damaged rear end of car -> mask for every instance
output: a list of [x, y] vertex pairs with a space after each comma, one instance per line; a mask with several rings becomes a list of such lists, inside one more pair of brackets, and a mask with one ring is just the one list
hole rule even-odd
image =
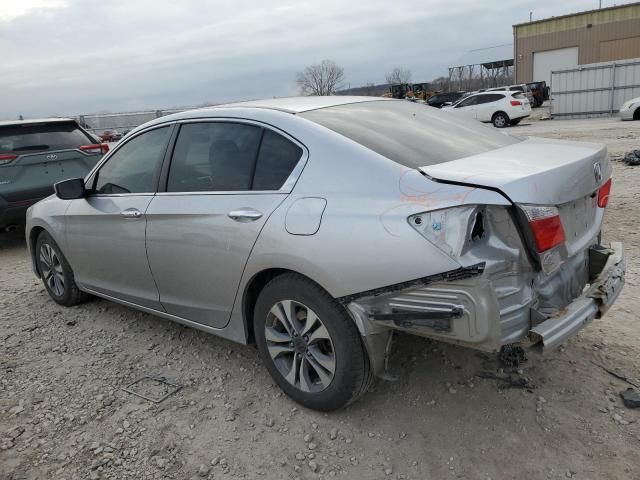
[[[557, 347], [594, 319], [603, 315], [619, 294], [624, 284], [624, 258], [621, 244], [601, 245], [601, 228], [612, 185], [610, 164], [605, 146], [536, 138], [521, 139], [462, 122], [454, 127], [443, 114], [437, 117], [403, 105], [372, 104], [344, 107], [338, 112], [312, 112], [309, 118], [412, 170], [403, 174], [398, 187], [405, 207], [391, 206], [394, 212], [405, 211], [406, 231], [422, 237], [429, 251], [407, 252], [417, 264], [424, 265], [425, 276], [348, 295], [338, 299], [350, 313], [360, 329], [377, 372], [384, 371], [384, 359], [388, 357], [392, 332], [401, 331], [486, 351], [497, 351], [506, 345], [523, 342]], [[431, 260], [445, 255], [456, 268], [435, 272]]]
[[[625, 266], [622, 245], [616, 242], [606, 246], [600, 244], [601, 228], [611, 189], [611, 168], [604, 146], [529, 140], [491, 152], [421, 168], [424, 181], [440, 185], [473, 190], [485, 190], [501, 196], [505, 201], [498, 204], [467, 204], [431, 209], [408, 216], [407, 221], [412, 229], [458, 264], [458, 269], [342, 299], [352, 315], [374, 332], [401, 331], [487, 351], [498, 351], [502, 346], [520, 342], [538, 344], [547, 348], [560, 345], [591, 321], [602, 316], [618, 296], [624, 283]], [[539, 155], [546, 150], [556, 152], [542, 160]]]

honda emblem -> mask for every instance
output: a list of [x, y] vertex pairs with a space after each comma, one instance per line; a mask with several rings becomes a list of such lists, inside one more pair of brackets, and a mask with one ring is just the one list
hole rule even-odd
[[594, 169], [594, 174], [597, 185], [601, 182], [602, 178], [602, 173], [601, 164], [598, 162], [596, 162], [593, 167]]

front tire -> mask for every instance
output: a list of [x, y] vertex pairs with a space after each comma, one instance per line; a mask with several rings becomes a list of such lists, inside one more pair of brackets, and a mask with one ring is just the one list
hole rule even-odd
[[278, 276], [269, 282], [260, 293], [254, 311], [254, 332], [260, 355], [271, 376], [287, 395], [304, 406], [318, 411], [332, 411], [348, 405], [365, 392], [372, 380], [369, 360], [356, 326], [343, 307], [323, 289], [309, 279], [293, 273]]
[[508, 116], [503, 112], [497, 112], [493, 115], [492, 119], [492, 122], [495, 128], [504, 128], [508, 126], [510, 122], [510, 120]]
[[72, 306], [85, 301], [90, 297], [88, 294], [79, 290], [75, 282], [73, 272], [69, 264], [58, 245], [45, 230], [38, 237], [36, 242], [35, 251], [37, 266], [44, 284], [45, 288], [52, 299], [57, 303], [64, 306]]

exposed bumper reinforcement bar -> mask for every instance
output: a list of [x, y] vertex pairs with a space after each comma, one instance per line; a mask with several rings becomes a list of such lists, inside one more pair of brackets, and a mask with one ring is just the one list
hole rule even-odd
[[622, 290], [625, 279], [625, 266], [623, 248], [622, 244], [618, 242], [612, 242], [608, 251], [599, 250], [596, 254], [609, 253], [601, 271], [588, 289], [584, 293], [556, 315], [544, 321], [529, 331], [529, 335], [532, 341], [541, 343], [546, 348], [557, 347], [575, 334], [593, 319], [601, 317], [615, 301]]
[[417, 312], [392, 309], [392, 313], [373, 314], [369, 317], [376, 321], [383, 322], [387, 322], [394, 326], [405, 328], [418, 327], [425, 327], [434, 329], [434, 331], [447, 332], [451, 331], [451, 320], [462, 317], [463, 311], [461, 307], [455, 307], [450, 309], [437, 312], [433, 311], [429, 312]]

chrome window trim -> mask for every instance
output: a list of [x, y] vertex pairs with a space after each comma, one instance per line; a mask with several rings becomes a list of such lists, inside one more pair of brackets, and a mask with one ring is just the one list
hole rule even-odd
[[147, 196], [152, 197], [156, 195], [158, 193], [153, 192], [149, 193], [149, 192], [145, 193], [129, 193], [107, 194], [92, 194], [87, 197], [88, 198], [99, 198], [110, 197], [108, 198], [117, 197], [128, 197], [137, 196], [142, 197]]
[[[162, 192], [158, 191], [157, 195], [176, 195], [180, 196], [189, 195], [208, 195], [271, 194], [287, 194], [291, 193], [307, 162], [309, 157], [309, 152], [307, 147], [296, 138], [279, 128], [275, 126], [265, 122], [245, 118], [233, 117], [209, 117], [205, 118], [197, 118], [180, 120], [175, 123], [181, 124], [221, 122], [219, 123], [238, 123], [251, 125], [270, 130], [284, 137], [302, 149], [302, 155], [279, 190], [252, 190], [230, 191], [211, 191], [207, 190], [199, 191], [169, 192]], [[171, 162], [173, 162], [173, 151], [171, 157]], [[179, 137], [179, 132], [176, 141]]]

